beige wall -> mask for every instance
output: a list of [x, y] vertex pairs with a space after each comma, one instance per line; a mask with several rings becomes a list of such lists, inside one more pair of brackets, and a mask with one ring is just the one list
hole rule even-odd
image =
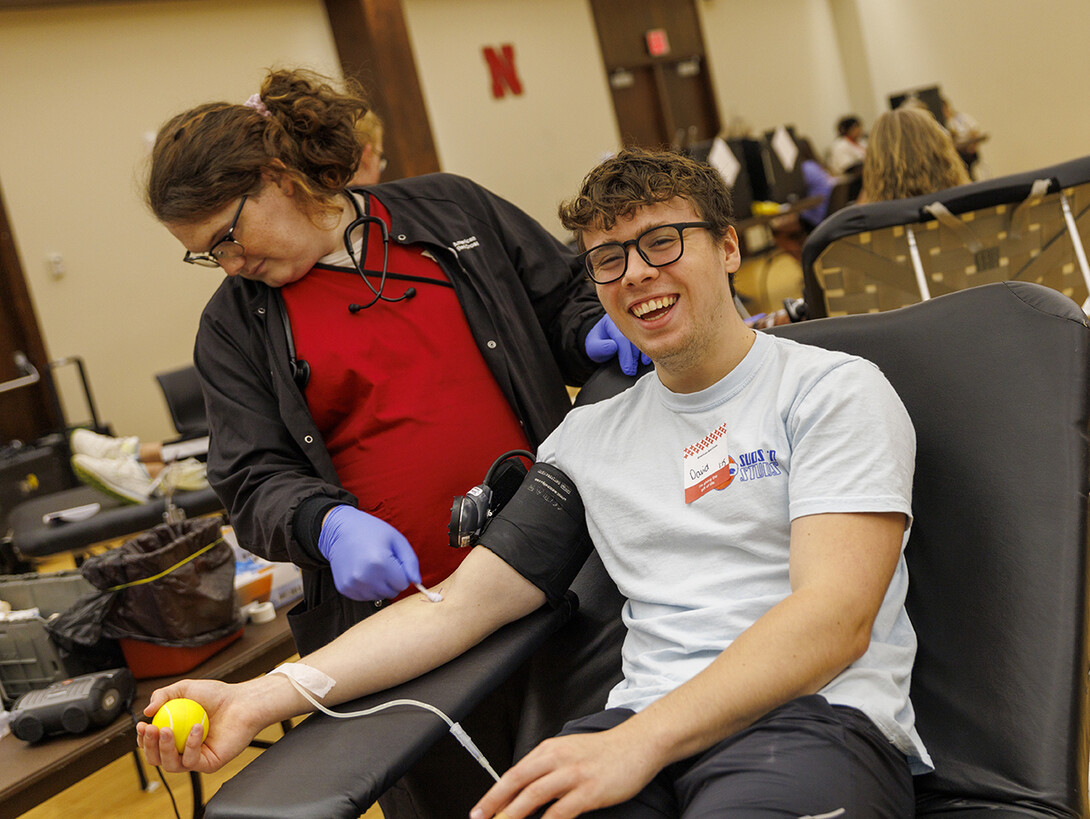
[[[302, 64], [335, 74], [335, 54], [321, 0], [165, 0], [161, 2], [77, 5], [45, 10], [0, 10], [0, 182], [50, 355], [84, 355], [102, 414], [119, 430], [149, 439], [172, 432], [152, 373], [189, 362], [199, 311], [219, 280], [218, 273], [182, 265], [179, 246], [146, 212], [138, 196], [148, 137], [170, 114], [207, 99], [243, 100], [256, 89], [266, 66]], [[1082, 0], [957, 0], [696, 0], [724, 124], [737, 116], [759, 131], [790, 121], [823, 149], [840, 114], [855, 110], [869, 123], [884, 107], [888, 92], [936, 82], [993, 135], [982, 154], [996, 176], [1089, 154], [1090, 111], [1076, 95], [1086, 80], [1083, 34], [1090, 26], [1090, 7]], [[475, 179], [516, 203], [558, 234], [554, 208], [604, 152], [617, 148], [617, 133], [587, 0], [402, 0], [442, 166]], [[493, 100], [482, 47], [512, 43], [525, 93]], [[83, 417], [78, 395], [67, 380], [62, 385], [74, 421]], [[56, 280], [45, 262], [50, 253], [61, 253], [67, 272]]]
[[728, 128], [737, 117], [757, 134], [783, 124], [794, 124], [800, 133], [809, 136], [819, 151], [832, 140], [832, 125], [839, 113], [851, 108], [836, 40], [834, 20], [829, 3], [809, 0], [704, 0], [697, 4], [702, 13], [703, 31], [724, 127]]
[[1090, 29], [1090, 5], [1082, 0], [1053, 0], [1043, 3], [1006, 0], [697, 0], [725, 125], [736, 114], [760, 132], [782, 122], [795, 124], [821, 150], [833, 139], [836, 119], [843, 113], [858, 113], [867, 125], [888, 106], [887, 95], [907, 89], [938, 84], [955, 105], [975, 117], [992, 137], [982, 148], [982, 159], [993, 176], [1014, 173], [1090, 154], [1090, 108], [1082, 103], [1081, 93], [1088, 78], [1085, 32]]
[[[335, 69], [335, 52], [321, 0], [264, 0], [230, 4], [217, 0], [61, 7], [53, 10], [0, 11], [0, 180], [27, 279], [51, 357], [79, 355], [85, 358], [100, 412], [118, 431], [151, 440], [174, 434], [153, 373], [189, 363], [199, 312], [222, 276], [216, 272], [181, 263], [182, 247], [156, 223], [141, 201], [141, 181], [149, 138], [168, 117], [194, 104], [214, 99], [245, 100], [257, 87], [267, 65], [301, 63], [329, 72]], [[71, 421], [87, 418], [69, 369], [60, 384]], [[62, 255], [66, 272], [59, 280], [50, 274], [46, 259], [52, 252]]]
[[1090, 5], [1082, 0], [1051, 0], [1034, 4], [1018, 0], [843, 0], [856, 8], [860, 21], [876, 111], [885, 109], [887, 93], [938, 83], [954, 105], [975, 117], [992, 137], [980, 153], [995, 176], [1027, 170], [1090, 154], [1090, 108], [1085, 103], [1085, 90], [1090, 74], [1085, 35], [1090, 29]]
[[[507, 0], [402, 0], [443, 169], [470, 177], [514, 202], [558, 236], [563, 235], [556, 216], [557, 203], [573, 193], [585, 173], [608, 151], [617, 150], [619, 136], [587, 0], [550, 0], [546, 2], [511, 2]], [[481, 50], [486, 46], [496, 48], [511, 43], [524, 93], [492, 98], [490, 74]]]

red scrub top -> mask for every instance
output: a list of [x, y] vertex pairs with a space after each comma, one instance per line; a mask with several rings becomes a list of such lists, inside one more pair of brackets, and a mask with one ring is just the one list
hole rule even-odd
[[[430, 587], [448, 576], [469, 551], [449, 547], [447, 530], [452, 499], [480, 483], [492, 462], [506, 450], [530, 448], [524, 431], [479, 352], [452, 287], [413, 282], [415, 297], [395, 303], [381, 301], [353, 315], [347, 305], [368, 303], [373, 296], [356, 270], [316, 266], [303, 279], [282, 288], [298, 357], [310, 363], [311, 376], [304, 395], [343, 485], [360, 500], [359, 508], [393, 525], [406, 537], [418, 556], [424, 585]], [[390, 243], [388, 271], [448, 282], [445, 272], [420, 248]], [[382, 244], [376, 225], [369, 232], [365, 269], [379, 271], [382, 265]], [[400, 297], [410, 284], [387, 278], [384, 296]], [[389, 213], [372, 197], [371, 212], [389, 225]], [[378, 276], [369, 279], [377, 287]]]

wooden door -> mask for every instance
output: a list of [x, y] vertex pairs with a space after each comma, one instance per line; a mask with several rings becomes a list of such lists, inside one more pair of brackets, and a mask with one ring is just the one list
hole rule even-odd
[[[45, 434], [63, 429], [64, 421], [48, 364], [48, 360], [37, 319], [16, 250], [1, 192], [0, 195], [0, 445], [15, 439], [26, 442], [33, 441]], [[8, 390], [5, 386], [30, 381], [26, 369], [16, 365], [17, 354], [25, 355], [27, 361], [39, 373], [39, 381]]]
[[693, 0], [590, 0], [623, 144], [653, 148], [662, 147], [686, 148], [699, 141], [710, 139], [719, 133], [720, 123], [716, 101], [712, 90], [699, 19]]

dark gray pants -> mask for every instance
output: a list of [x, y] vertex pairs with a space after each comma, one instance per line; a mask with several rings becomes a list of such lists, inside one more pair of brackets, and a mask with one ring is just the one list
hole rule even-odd
[[[817, 695], [796, 699], [770, 712], [751, 726], [692, 757], [667, 766], [631, 801], [585, 815], [597, 819], [695, 819], [699, 817], [816, 818], [913, 817], [915, 812], [912, 778], [906, 758], [890, 743], [868, 717], [856, 709], [830, 705]], [[590, 733], [613, 728], [634, 714], [628, 709], [612, 709], [567, 723], [562, 734]]]

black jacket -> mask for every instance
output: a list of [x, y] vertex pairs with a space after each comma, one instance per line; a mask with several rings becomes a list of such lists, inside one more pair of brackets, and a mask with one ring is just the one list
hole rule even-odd
[[[302, 394], [292, 380], [279, 290], [234, 276], [221, 284], [202, 314], [193, 357], [202, 380], [210, 425], [209, 480], [226, 507], [242, 546], [271, 560], [295, 562], [304, 572], [304, 601], [289, 615], [298, 648], [303, 654], [318, 648], [381, 605], [349, 600], [336, 593], [330, 568], [316, 548], [323, 513], [337, 503], [357, 504], [356, 498], [343, 489]], [[565, 384], [580, 385], [595, 367], [584, 352], [585, 336], [603, 312], [589, 284], [575, 267], [571, 253], [525, 213], [467, 179], [445, 174], [436, 174], [378, 185], [368, 190], [391, 212], [391, 241], [427, 247], [450, 279], [481, 353], [535, 448], [571, 407]]]

